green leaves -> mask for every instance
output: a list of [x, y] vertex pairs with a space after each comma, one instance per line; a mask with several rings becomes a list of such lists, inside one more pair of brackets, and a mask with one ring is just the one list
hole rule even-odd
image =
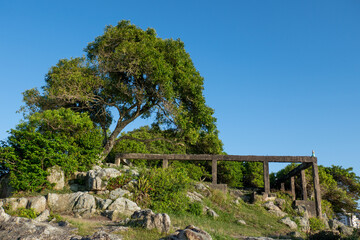
[[48, 185], [46, 178], [47, 174], [46, 169], [55, 165], [61, 166], [66, 175], [78, 171], [82, 171], [90, 168], [97, 160], [101, 151], [102, 138], [100, 130], [96, 128], [90, 119], [86, 114], [75, 113], [69, 109], [60, 108], [59, 110], [49, 110], [31, 115], [26, 122], [20, 123], [16, 128], [11, 130], [7, 143], [1, 149], [0, 154], [1, 164], [5, 166], [10, 170], [11, 184], [16, 190], [25, 190], [36, 191]]

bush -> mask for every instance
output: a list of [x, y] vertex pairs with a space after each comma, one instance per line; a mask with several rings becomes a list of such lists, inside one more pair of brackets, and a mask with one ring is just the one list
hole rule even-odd
[[219, 182], [226, 184], [227, 184], [231, 187], [235, 188], [236, 187], [243, 187], [243, 173], [245, 169], [243, 163], [241, 162], [221, 161], [220, 161], [218, 165], [218, 174]]
[[313, 217], [314, 218], [309, 218], [309, 222], [311, 231], [315, 232], [318, 231], [323, 230], [325, 227], [325, 225], [321, 219]]
[[46, 179], [47, 174], [46, 169], [55, 165], [61, 166], [67, 176], [76, 171], [86, 171], [96, 162], [102, 149], [102, 136], [100, 130], [95, 127], [87, 114], [76, 113], [68, 109], [61, 108], [57, 110], [49, 110], [31, 115], [26, 122], [20, 123], [16, 128], [10, 131], [10, 135], [6, 143], [3, 143], [0, 149], [0, 164], [6, 166], [10, 172], [10, 184], [17, 190], [22, 190], [37, 191], [50, 186]]
[[341, 239], [340, 235], [339, 234], [332, 231], [320, 231], [320, 232], [313, 234], [310, 235], [308, 239], [311, 240], [336, 240]]
[[132, 179], [132, 177], [128, 174], [123, 174], [117, 177], [110, 178], [107, 184], [106, 188], [110, 191], [114, 190], [118, 188], [120, 188], [129, 183]]
[[189, 212], [196, 216], [200, 216], [201, 215], [203, 211], [203, 207], [201, 203], [199, 202], [192, 202], [194, 203], [190, 203], [189, 206], [188, 212]]
[[186, 195], [186, 190], [190, 185], [191, 181], [187, 174], [186, 169], [182, 168], [175, 168], [170, 166], [170, 167], [166, 169], [158, 168], [154, 168], [149, 171], [143, 173], [143, 178], [147, 180], [149, 185], [149, 192], [148, 192], [151, 203], [150, 205], [151, 209], [158, 211], [167, 212], [182, 212], [187, 210], [189, 201]]

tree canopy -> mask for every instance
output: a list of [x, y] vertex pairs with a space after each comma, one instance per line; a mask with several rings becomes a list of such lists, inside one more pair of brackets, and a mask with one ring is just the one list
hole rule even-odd
[[47, 168], [57, 165], [61, 167], [67, 176], [76, 171], [82, 171], [89, 170], [92, 165], [96, 162], [101, 151], [102, 139], [100, 129], [96, 128], [90, 118], [84, 113], [76, 113], [68, 109], [61, 108], [57, 110], [47, 110], [41, 113], [36, 113], [30, 116], [27, 121], [20, 123], [16, 128], [11, 130], [7, 142], [3, 142], [0, 148], [0, 165], [9, 170], [11, 183], [10, 184], [17, 190], [27, 190], [36, 191], [47, 185]]
[[[43, 88], [42, 94], [36, 89], [27, 90], [24, 94], [24, 98], [28, 111], [33, 112], [62, 107], [69, 107], [76, 111], [87, 111], [94, 122], [102, 127], [105, 138], [102, 156], [103, 159], [109, 154], [122, 130], [131, 122], [140, 117], [146, 118], [153, 117], [155, 126], [172, 130], [178, 138], [194, 144], [202, 137], [214, 140], [213, 148], [217, 151], [222, 150], [222, 144], [218, 137], [218, 132], [215, 125], [216, 120], [213, 116], [214, 110], [207, 106], [203, 94], [203, 79], [195, 67], [189, 55], [185, 50], [184, 43], [179, 40], [157, 38], [155, 30], [150, 28], [144, 31], [127, 21], [120, 21], [117, 26], [110, 26], [106, 27], [104, 34], [98, 37], [85, 48], [88, 57], [63, 59], [50, 69], [46, 77], [46, 84]], [[115, 128], [108, 136], [106, 132], [112, 121], [116, 122]], [[112, 115], [115, 110], [118, 117]]]

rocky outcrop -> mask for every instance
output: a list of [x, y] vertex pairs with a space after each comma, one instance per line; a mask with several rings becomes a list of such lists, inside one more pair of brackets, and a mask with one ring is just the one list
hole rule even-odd
[[195, 192], [187, 192], [187, 197], [189, 198], [190, 202], [194, 202], [196, 201], [201, 202], [204, 197], [204, 196], [201, 195], [201, 194], [194, 191]]
[[106, 190], [107, 181], [111, 178], [113, 178], [121, 175], [120, 171], [117, 170], [113, 168], [105, 168], [103, 169], [99, 167], [95, 167], [95, 169], [88, 171], [86, 177], [86, 188], [90, 191], [102, 191]]
[[118, 188], [110, 192], [109, 198], [113, 200], [117, 199], [117, 198], [126, 196], [130, 196], [131, 194], [128, 190], [124, 190], [120, 188]]
[[43, 196], [39, 196], [37, 197], [33, 197], [28, 200], [28, 203], [27, 208], [31, 208], [34, 209], [35, 212], [40, 213], [44, 211], [46, 207], [46, 198]]
[[150, 209], [146, 209], [146, 210], [137, 211], [132, 214], [130, 222], [131, 225], [140, 226], [146, 229], [156, 229], [160, 232], [167, 233], [170, 231], [171, 224], [170, 217], [166, 214], [154, 214]]
[[65, 184], [65, 177], [64, 173], [61, 168], [62, 167], [56, 166], [54, 166], [46, 170], [49, 174], [47, 177], [48, 182], [54, 185], [53, 188], [55, 190], [60, 190], [64, 188]]
[[122, 214], [130, 216], [131, 215], [136, 211], [140, 210], [141, 208], [134, 202], [128, 199], [121, 197], [117, 199], [111, 204], [110, 204], [107, 210], [113, 211], [117, 210], [116, 211], [123, 213]]
[[90, 216], [96, 212], [96, 205], [95, 198], [91, 195], [87, 193], [83, 193], [85, 194], [80, 195], [74, 205], [72, 211], [74, 211], [72, 212], [81, 216]]
[[179, 230], [175, 233], [163, 239], [168, 240], [212, 240], [212, 237], [206, 232], [192, 225], [188, 225], [184, 230]]
[[263, 207], [266, 209], [271, 213], [274, 214], [279, 217], [283, 217], [287, 215], [285, 212], [281, 211], [282, 210], [271, 201], [269, 201], [265, 203], [264, 202]]
[[47, 196], [47, 202], [48, 206], [52, 211], [57, 212], [61, 212], [68, 213], [72, 212], [72, 210], [79, 197], [84, 193], [81, 192], [75, 192], [77, 193], [65, 194], [61, 194], [49, 193]]
[[293, 221], [289, 218], [291, 217], [285, 217], [281, 219], [280, 218], [280, 222], [284, 223], [286, 225], [292, 229], [297, 229], [297, 224]]

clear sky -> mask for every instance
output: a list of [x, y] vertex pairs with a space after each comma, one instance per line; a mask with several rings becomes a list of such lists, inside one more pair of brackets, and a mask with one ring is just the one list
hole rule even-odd
[[[200, 73], [205, 79], [205, 96], [208, 105], [214, 108], [221, 139], [228, 154], [249, 155], [310, 155], [314, 148], [320, 165], [340, 165], [344, 167], [353, 167], [356, 174], [360, 175], [359, 151], [360, 143], [360, 1], [355, 0], [341, 1], [253, 0], [213, 1], [209, 0], [157, 1], [94, 1], [88, 0], [36, 1], [0, 0], [0, 104], [1, 108], [0, 129], [0, 140], [5, 140], [8, 135], [6, 131], [18, 124], [23, 115], [14, 113], [22, 106], [22, 92], [31, 88], [44, 86], [44, 75], [59, 59], [82, 56], [84, 48], [97, 36], [102, 35], [105, 25], [116, 25], [118, 21], [125, 19], [144, 29], [151, 27], [156, 29], [159, 37], [181, 39]], [[128, 130], [145, 123], [136, 121]], [[271, 170], [278, 170], [279, 164], [270, 164]]]

